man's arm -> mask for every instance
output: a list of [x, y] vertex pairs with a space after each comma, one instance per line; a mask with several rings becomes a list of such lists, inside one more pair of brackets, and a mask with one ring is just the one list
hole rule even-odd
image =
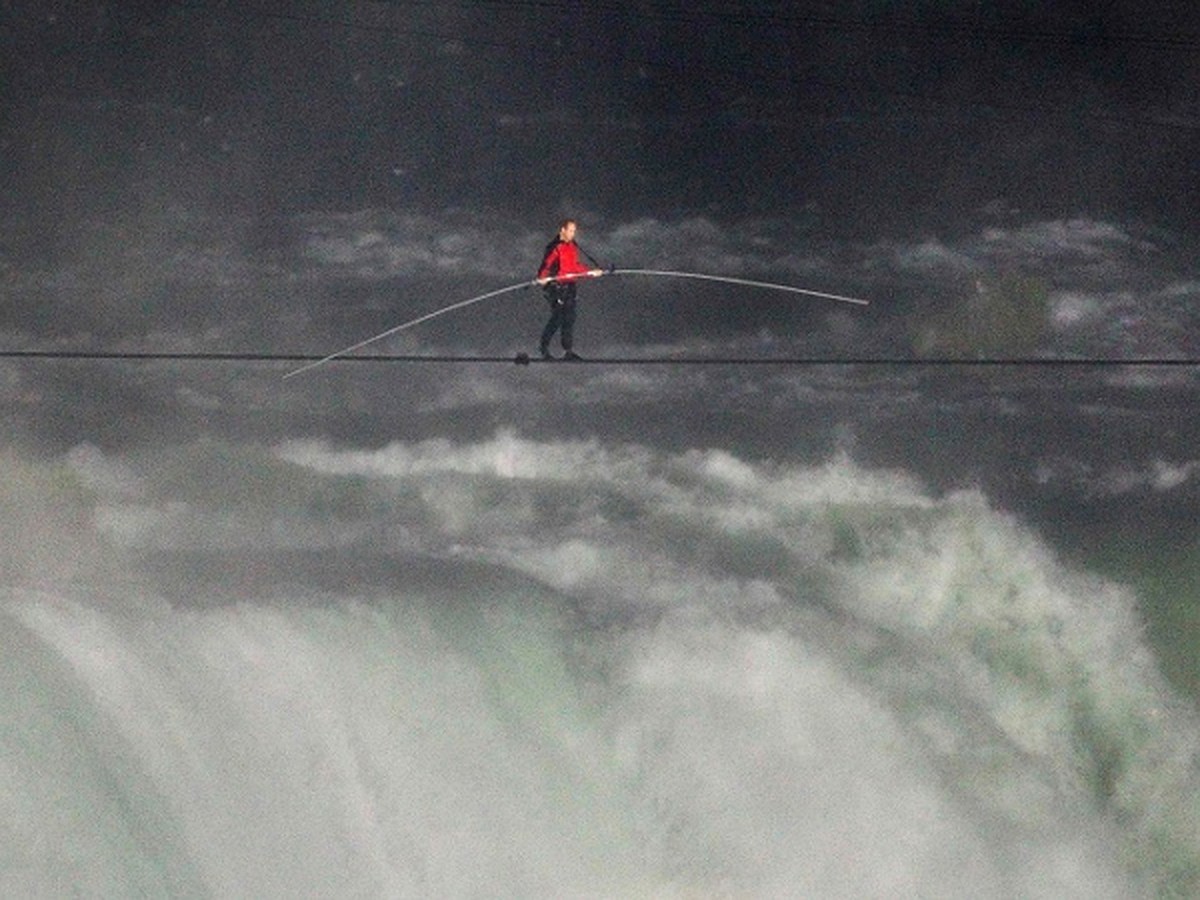
[[542, 284], [548, 283], [551, 278], [550, 273], [551, 268], [559, 261], [559, 254], [562, 243], [556, 242], [548, 249], [538, 270], [536, 280]]

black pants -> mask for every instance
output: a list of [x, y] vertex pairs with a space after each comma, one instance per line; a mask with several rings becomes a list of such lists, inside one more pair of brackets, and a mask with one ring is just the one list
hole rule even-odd
[[541, 335], [540, 348], [544, 353], [548, 350], [551, 339], [557, 331], [561, 330], [561, 344], [564, 351], [571, 351], [573, 344], [573, 328], [576, 316], [576, 299], [577, 285], [573, 282], [547, 284], [544, 291], [551, 309], [551, 315]]

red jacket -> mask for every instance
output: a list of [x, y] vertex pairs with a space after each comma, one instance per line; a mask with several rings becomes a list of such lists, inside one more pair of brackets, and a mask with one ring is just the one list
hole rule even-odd
[[578, 257], [578, 249], [574, 241], [566, 242], [556, 238], [547, 246], [546, 253], [537, 274], [538, 279], [549, 277], [559, 277], [567, 275], [581, 275], [586, 274], [591, 270], [581, 263]]

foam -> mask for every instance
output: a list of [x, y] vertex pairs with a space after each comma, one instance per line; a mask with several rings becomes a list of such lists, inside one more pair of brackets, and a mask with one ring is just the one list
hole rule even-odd
[[[81, 451], [16, 480], [58, 513], [58, 536], [123, 561], [139, 577], [115, 578], [113, 562], [36, 586], [11, 577], [0, 590], [8, 673], [2, 803], [9, 850], [0, 883], [8, 893], [44, 893], [59, 884], [109, 884], [126, 893], [634, 896], [718, 895], [1123, 897], [1194, 889], [1199, 851], [1193, 715], [1163, 688], [1125, 591], [1061, 565], [1037, 536], [972, 492], [933, 499], [903, 472], [864, 471], [843, 457], [813, 468], [754, 464], [722, 451], [671, 453], [592, 442], [540, 443], [503, 432], [480, 443], [398, 443], [372, 451], [292, 442], [269, 453], [203, 445], [179, 449], [171, 465]], [[72, 466], [90, 473], [88, 490], [67, 502], [43, 487]], [[207, 486], [204, 462], [235, 459], [238, 485]]]

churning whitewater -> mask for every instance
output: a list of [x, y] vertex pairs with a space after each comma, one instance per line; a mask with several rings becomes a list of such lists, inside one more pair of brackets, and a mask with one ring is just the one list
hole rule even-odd
[[675, 454], [588, 442], [538, 443], [505, 432], [476, 445], [433, 441], [363, 451], [304, 441], [267, 449], [204, 443], [119, 457], [81, 446], [53, 466], [3, 457], [4, 534], [0, 893], [44, 897], [81, 889], [98, 896], [936, 896], [1080, 898], [1186, 895], [1200, 888], [1195, 720], [1161, 683], [1126, 591], [1063, 566], [1036, 535], [971, 491], [935, 498], [905, 474], [865, 470], [841, 457], [819, 467], [752, 464], [716, 450]]

